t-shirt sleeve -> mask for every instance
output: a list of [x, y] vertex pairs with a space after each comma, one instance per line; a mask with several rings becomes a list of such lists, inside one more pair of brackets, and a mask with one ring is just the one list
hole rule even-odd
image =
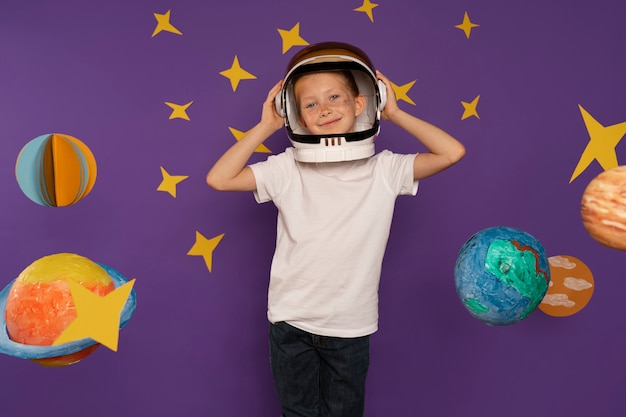
[[380, 166], [383, 170], [387, 183], [392, 191], [397, 195], [416, 195], [418, 188], [419, 181], [414, 179], [413, 167], [416, 154], [396, 154], [386, 150], [378, 155]]
[[286, 188], [291, 178], [292, 169], [295, 162], [289, 148], [286, 152], [268, 157], [267, 160], [250, 165], [254, 175], [256, 183], [256, 189], [253, 193], [257, 202], [262, 203], [277, 199]]

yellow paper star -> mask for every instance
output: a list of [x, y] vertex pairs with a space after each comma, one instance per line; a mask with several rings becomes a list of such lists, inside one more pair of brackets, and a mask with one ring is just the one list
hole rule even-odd
[[373, 14], [372, 10], [376, 7], [378, 6], [378, 4], [372, 3], [368, 0], [364, 0], [362, 5], [354, 10], [354, 11], [366, 13], [369, 18], [373, 23], [374, 21]]
[[281, 29], [277, 29], [282, 39], [282, 53], [285, 54], [291, 47], [296, 46], [305, 46], [310, 44], [300, 36], [299, 31], [299, 22], [293, 27], [289, 31]]
[[236, 90], [240, 81], [244, 79], [256, 79], [257, 77], [241, 68], [237, 55], [235, 55], [233, 63], [231, 67], [227, 70], [220, 72], [220, 75], [222, 75], [230, 80], [233, 91], [237, 91]]
[[465, 12], [464, 15], [463, 21], [461, 24], [454, 26], [454, 27], [464, 31], [465, 35], [469, 39], [471, 33], [471, 29], [475, 27], [478, 27], [480, 25], [471, 22], [470, 20], [467, 12]]
[[464, 120], [472, 116], [474, 116], [479, 119], [481, 119], [480, 118], [477, 112], [477, 106], [480, 96], [481, 95], [479, 95], [474, 98], [472, 102], [468, 103], [468, 102], [461, 101], [462, 106], [463, 104], [464, 110], [463, 114], [460, 120]]
[[156, 191], [161, 191], [168, 192], [172, 197], [176, 198], [177, 184], [190, 177], [187, 176], [179, 175], [171, 175], [161, 166], [162, 181], [158, 187]]
[[198, 256], [202, 256], [210, 273], [212, 271], [212, 258], [213, 252], [225, 234], [219, 235], [211, 239], [207, 239], [200, 233], [196, 230], [196, 241], [192, 248], [188, 251], [187, 255]]
[[[231, 132], [237, 141], [241, 140], [247, 133], [248, 132], [243, 132], [238, 130], [231, 127], [229, 127], [230, 132]], [[264, 144], [260, 144], [255, 150], [255, 152], [264, 153], [272, 153], [270, 149], [267, 148]]]
[[153, 37], [162, 31], [170, 32], [175, 34], [182, 35], [180, 31], [170, 23], [170, 16], [171, 10], [169, 10], [164, 14], [154, 13], [154, 17], [155, 17], [157, 21], [157, 25], [153, 32], [152, 37]]
[[399, 86], [391, 82], [391, 85], [395, 95], [396, 100], [402, 100], [407, 102], [410, 104], [415, 105], [415, 102], [408, 96], [408, 92], [412, 87], [415, 84], [416, 80], [414, 80], [406, 84]]
[[76, 311], [77, 316], [55, 341], [52, 345], [57, 345], [75, 341], [85, 338], [90, 338], [114, 351], [117, 351], [119, 335], [120, 316], [124, 306], [132, 290], [135, 278], [106, 295], [101, 297], [85, 288], [72, 280], [68, 280], [69, 285]]
[[615, 149], [626, 133], [626, 122], [608, 126], [604, 126], [597, 121], [579, 104], [579, 108], [588, 132], [590, 139], [570, 179], [570, 183], [586, 169], [595, 158], [604, 170], [608, 170], [618, 166], [617, 156]]
[[171, 119], [180, 118], [189, 121], [190, 119], [186, 112], [186, 111], [191, 105], [194, 102], [192, 101], [182, 105], [169, 102], [165, 102], [166, 105], [170, 107], [172, 111], [169, 117], [170, 121]]

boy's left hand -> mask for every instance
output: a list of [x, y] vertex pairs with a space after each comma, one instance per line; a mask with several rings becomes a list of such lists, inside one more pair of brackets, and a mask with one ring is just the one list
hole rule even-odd
[[385, 107], [382, 112], [381, 115], [384, 120], [391, 120], [393, 116], [399, 109], [393, 88], [389, 79], [378, 70], [376, 72], [377, 78], [381, 80], [385, 85], [387, 98]]

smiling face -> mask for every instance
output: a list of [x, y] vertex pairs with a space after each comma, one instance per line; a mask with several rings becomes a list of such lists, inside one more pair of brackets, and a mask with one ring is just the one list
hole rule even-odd
[[311, 134], [320, 135], [334, 135], [353, 132], [356, 118], [365, 108], [365, 97], [357, 91], [355, 85], [351, 86], [346, 74], [339, 72], [317, 72], [301, 76], [295, 83], [294, 88], [296, 102], [298, 107], [299, 121]]

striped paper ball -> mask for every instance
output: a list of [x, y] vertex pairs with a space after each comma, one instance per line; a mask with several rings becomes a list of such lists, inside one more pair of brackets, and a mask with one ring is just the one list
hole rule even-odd
[[52, 133], [39, 136], [29, 142], [23, 147], [18, 156], [15, 169], [16, 179], [23, 193], [31, 200], [39, 205], [51, 207], [59, 207], [68, 206], [76, 203], [86, 196], [92, 189], [95, 183], [97, 170], [95, 159], [90, 149], [80, 140], [69, 135]]

